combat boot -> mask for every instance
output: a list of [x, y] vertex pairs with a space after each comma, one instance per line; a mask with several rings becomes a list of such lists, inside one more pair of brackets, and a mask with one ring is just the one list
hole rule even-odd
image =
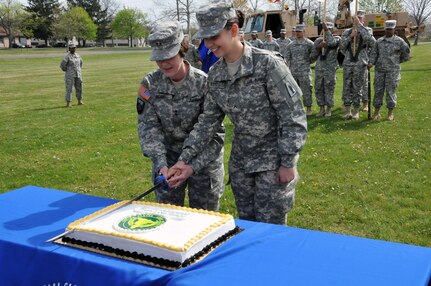
[[312, 115], [312, 111], [311, 107], [306, 107], [306, 116], [311, 116]]
[[359, 108], [359, 107], [354, 107], [354, 109], [352, 113], [352, 118], [353, 120], [357, 120], [360, 118], [359, 111], [360, 113]]
[[349, 106], [345, 106], [345, 115], [342, 117], [347, 120], [352, 119], [351, 107]]
[[325, 112], [325, 117], [331, 117], [332, 113], [331, 112], [331, 107], [327, 107], [326, 111]]
[[375, 108], [374, 114], [373, 116], [373, 120], [378, 121], [380, 120], [380, 112], [379, 114], [380, 108]]
[[82, 99], [78, 100], [78, 105], [84, 105], [84, 103]]
[[368, 112], [369, 108], [368, 110], [368, 102], [363, 102], [362, 111], [367, 112]]
[[67, 109], [68, 108], [73, 106], [72, 105], [71, 101], [67, 101], [66, 104]]
[[321, 117], [325, 115], [325, 110], [324, 106], [320, 106], [320, 110], [318, 114], [316, 114], [316, 117]]
[[389, 109], [388, 112], [388, 119], [389, 121], [393, 121], [394, 120], [394, 116], [393, 109]]

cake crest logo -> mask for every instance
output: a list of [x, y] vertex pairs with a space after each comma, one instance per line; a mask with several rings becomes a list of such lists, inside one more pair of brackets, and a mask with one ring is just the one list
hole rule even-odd
[[134, 231], [142, 231], [154, 229], [160, 226], [166, 222], [166, 219], [162, 216], [154, 214], [139, 214], [131, 216], [130, 216], [123, 219], [118, 223], [118, 226], [122, 229]]

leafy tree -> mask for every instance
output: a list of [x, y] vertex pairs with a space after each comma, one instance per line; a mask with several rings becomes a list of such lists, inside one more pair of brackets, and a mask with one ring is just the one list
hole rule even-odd
[[58, 0], [28, 0], [28, 4], [25, 10], [30, 13], [32, 18], [29, 24], [31, 24], [34, 36], [37, 38], [43, 39], [45, 41], [45, 45], [48, 45], [48, 41], [53, 35], [53, 28], [56, 16], [60, 13], [60, 4]]
[[25, 27], [28, 22], [28, 15], [24, 9], [22, 4], [16, 0], [0, 0], [0, 24], [4, 29], [9, 40], [9, 48], [11, 48], [14, 41], [14, 36], [20, 32], [25, 35], [24, 36], [28, 37], [31, 35], [31, 31]]
[[365, 10], [367, 14], [368, 13], [373, 13], [392, 12], [398, 12], [402, 10], [402, 6], [400, 1], [398, 0], [359, 0], [359, 6], [361, 10]]
[[113, 20], [112, 25], [112, 29], [116, 36], [121, 37], [127, 38], [129, 42], [130, 47], [133, 39], [133, 38], [142, 37], [147, 37], [148, 33], [148, 29], [146, 28], [147, 22], [145, 14], [140, 11], [136, 9], [125, 8], [118, 12]]

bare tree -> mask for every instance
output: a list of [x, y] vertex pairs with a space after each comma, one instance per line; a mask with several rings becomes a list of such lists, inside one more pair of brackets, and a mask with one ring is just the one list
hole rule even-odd
[[[406, 9], [413, 18], [415, 20], [417, 27], [420, 27], [424, 25], [427, 20], [431, 15], [431, 1], [429, 0], [404, 0], [404, 5]], [[415, 40], [414, 45], [418, 45], [419, 35], [419, 28], [417, 33], [416, 31], [416, 36]]]
[[160, 10], [159, 14], [155, 16], [155, 22], [163, 21], [167, 19], [172, 20], [176, 20], [182, 23], [186, 23], [186, 32], [190, 33], [192, 25], [196, 21], [195, 16], [196, 10], [196, 5], [195, 0], [174, 0], [166, 1], [152, 0], [157, 6]]

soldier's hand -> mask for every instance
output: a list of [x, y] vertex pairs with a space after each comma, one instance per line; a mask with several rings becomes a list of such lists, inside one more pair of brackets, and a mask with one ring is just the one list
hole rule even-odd
[[325, 22], [322, 23], [322, 27], [325, 31], [329, 31], [328, 30], [327, 26]]
[[354, 28], [353, 28], [350, 36], [352, 37], [350, 38], [354, 38], [356, 36], [357, 32], [358, 31]]
[[372, 64], [368, 64], [367, 67], [369, 71], [373, 66]]
[[168, 178], [168, 169], [165, 165], [165, 167], [162, 167], [159, 171], [159, 173], [165, 177], [166, 178]]
[[169, 169], [168, 174], [168, 178], [169, 187], [174, 188], [178, 187], [179, 186], [183, 183], [192, 175], [193, 175], [193, 171], [192, 167], [186, 164], [182, 161], [178, 161], [174, 166]]
[[325, 41], [322, 41], [320, 44], [320, 49], [328, 47], [327, 46], [327, 45]]
[[281, 166], [278, 171], [277, 176], [278, 174], [278, 184], [283, 185], [290, 183], [295, 177], [296, 173], [296, 168], [289, 168]]
[[354, 19], [354, 25], [357, 26], [361, 23], [358, 16], [355, 16]]

